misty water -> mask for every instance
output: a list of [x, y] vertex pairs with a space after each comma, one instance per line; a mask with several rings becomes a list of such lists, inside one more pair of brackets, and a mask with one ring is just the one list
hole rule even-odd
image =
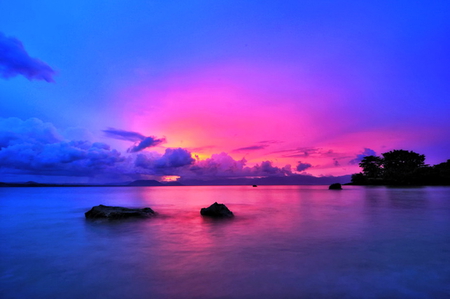
[[[158, 187], [0, 188], [0, 298], [9, 298], [446, 298], [450, 297], [450, 187], [400, 188], [345, 186], [341, 191], [327, 190], [327, 186], [235, 186], [209, 187]], [[158, 213], [156, 217], [144, 220], [90, 221], [85, 219], [84, 212], [99, 204], [133, 207], [150, 207]], [[235, 214], [235, 219], [213, 220], [201, 216], [198, 211], [216, 201], [227, 205]]]

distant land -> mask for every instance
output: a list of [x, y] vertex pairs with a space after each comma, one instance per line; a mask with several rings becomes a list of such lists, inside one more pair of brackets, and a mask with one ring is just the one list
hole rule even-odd
[[214, 178], [209, 180], [189, 179], [182, 179], [177, 181], [163, 182], [155, 180], [136, 180], [131, 182], [96, 184], [70, 184], [40, 183], [32, 181], [24, 182], [0, 182], [0, 187], [107, 187], [144, 186], [205, 186], [250, 185], [328, 185], [334, 183], [339, 183], [343, 184], [351, 182], [351, 175], [337, 176], [318, 177], [303, 175], [295, 175], [297, 176], [275, 177], [251, 178]]

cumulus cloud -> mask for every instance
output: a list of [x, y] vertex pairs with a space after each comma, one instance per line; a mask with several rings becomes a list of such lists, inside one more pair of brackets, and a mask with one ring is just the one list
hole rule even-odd
[[171, 149], [173, 148], [168, 148], [167, 150], [166, 148], [164, 155], [155, 162], [156, 167], [159, 168], [175, 168], [184, 166], [192, 164], [195, 160], [192, 157], [191, 153], [185, 149], [179, 148]]
[[183, 173], [187, 176], [192, 177], [194, 175], [198, 177], [254, 177], [277, 176], [285, 176], [292, 175], [292, 171], [290, 165], [287, 165], [283, 167], [274, 167], [271, 161], [264, 161], [259, 164], [257, 164], [252, 167], [246, 166], [247, 161], [245, 159], [237, 160], [233, 159], [229, 154], [223, 152], [219, 154], [214, 154], [208, 159], [198, 161], [189, 168], [190, 173]]
[[47, 64], [39, 59], [30, 57], [23, 45], [19, 40], [13, 37], [7, 37], [0, 31], [0, 77], [7, 78], [13, 77], [21, 74], [29, 80], [44, 80], [48, 82], [54, 82], [53, 78], [55, 71]]
[[356, 155], [356, 158], [353, 159], [349, 161], [349, 164], [359, 164], [362, 160], [364, 157], [369, 156], [376, 156], [376, 152], [373, 150], [369, 148], [364, 148], [364, 151], [360, 154]]
[[147, 137], [137, 132], [120, 130], [112, 128], [107, 128], [109, 129], [103, 131], [108, 137], [116, 139], [130, 141], [135, 142], [135, 144], [126, 151], [132, 153], [141, 151], [147, 148], [156, 146], [166, 141], [164, 137], [159, 139], [153, 136], [149, 136]]
[[34, 118], [23, 121], [17, 118], [8, 118], [6, 119], [0, 119], [0, 165], [2, 169], [12, 169], [32, 174], [61, 175], [70, 175], [79, 176], [92, 175], [100, 171], [104, 171], [109, 168], [115, 168], [117, 164], [125, 160], [118, 151], [110, 149], [109, 145], [102, 143], [92, 143], [85, 141], [68, 141], [64, 140], [53, 125]]
[[193, 159], [191, 154], [188, 150], [180, 148], [168, 148], [163, 155], [159, 155], [155, 153], [146, 154], [142, 153], [137, 155], [135, 161], [135, 166], [147, 170], [147, 174], [162, 175], [171, 175], [178, 174], [180, 170], [179, 168], [185, 167], [193, 164], [195, 160]]
[[296, 170], [300, 172], [305, 170], [311, 167], [312, 167], [312, 165], [308, 163], [303, 163], [300, 161], [298, 161], [298, 166], [297, 164]]
[[[151, 176], [177, 175], [187, 178], [193, 178], [202, 180], [210, 178], [245, 178], [280, 177], [295, 176], [289, 164], [283, 167], [276, 166], [270, 161], [265, 161], [249, 167], [245, 159], [236, 160], [227, 153], [214, 154], [209, 158], [202, 160], [193, 158], [189, 150], [181, 148], [167, 148], [163, 154], [150, 151], [140, 152], [135, 155], [122, 154], [105, 143], [65, 139], [53, 125], [34, 118], [23, 121], [17, 118], [0, 119], [0, 172], [7, 173], [39, 175], [95, 177], [126, 177], [136, 179]], [[148, 137], [138, 133], [112, 129], [108, 129], [105, 133], [114, 138], [136, 142], [144, 147]], [[300, 162], [298, 167], [305, 168], [309, 164]], [[155, 144], [153, 138], [150, 143]]]
[[42, 144], [61, 142], [63, 139], [54, 126], [50, 123], [45, 123], [36, 118], [31, 118], [25, 121], [18, 118], [0, 118], [0, 149], [19, 143], [23, 143], [25, 142], [33, 144]]
[[236, 174], [242, 174], [246, 163], [245, 159], [237, 160], [239, 161], [234, 160], [231, 156], [223, 152], [218, 154], [214, 154], [209, 158], [204, 160], [200, 160], [195, 163], [190, 169], [191, 172], [198, 176], [236, 176]]

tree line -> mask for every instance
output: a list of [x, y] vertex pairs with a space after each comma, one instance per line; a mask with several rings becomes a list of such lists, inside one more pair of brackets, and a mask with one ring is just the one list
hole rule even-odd
[[450, 159], [445, 162], [432, 166], [425, 164], [425, 156], [412, 151], [400, 150], [394, 150], [382, 154], [381, 157], [372, 155], [364, 157], [359, 164], [363, 171], [352, 175], [351, 182], [357, 185], [450, 185]]

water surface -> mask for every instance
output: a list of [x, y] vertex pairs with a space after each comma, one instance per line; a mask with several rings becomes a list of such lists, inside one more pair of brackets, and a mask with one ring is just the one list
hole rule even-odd
[[[327, 190], [327, 186], [236, 186], [208, 187], [156, 187], [0, 188], [0, 298], [9, 298], [450, 298], [450, 187], [398, 188], [345, 186], [341, 191]], [[145, 220], [103, 221], [87, 221], [83, 213], [98, 204], [138, 207], [150, 207], [159, 213], [157, 217]], [[213, 220], [201, 217], [198, 211], [216, 201], [225, 204], [236, 214], [232, 220]]]

